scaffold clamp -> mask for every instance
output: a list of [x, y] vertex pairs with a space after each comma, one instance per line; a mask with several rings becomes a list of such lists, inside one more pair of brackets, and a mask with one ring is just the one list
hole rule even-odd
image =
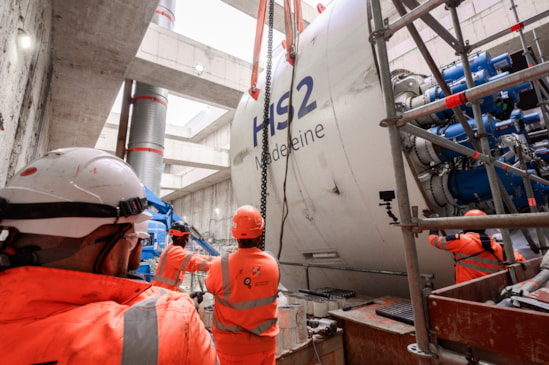
[[397, 125], [398, 128], [406, 123], [404, 122], [399, 123], [400, 120], [401, 122], [402, 117], [398, 116], [394, 116], [396, 117], [391, 117], [383, 119], [380, 123], [380, 126], [383, 127], [387, 127], [391, 125]]

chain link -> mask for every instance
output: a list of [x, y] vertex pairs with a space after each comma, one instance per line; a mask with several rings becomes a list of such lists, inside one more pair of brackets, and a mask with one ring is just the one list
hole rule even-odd
[[268, 141], [269, 123], [269, 118], [271, 90], [272, 51], [273, 45], [274, 5], [274, 0], [269, 0], [268, 40], [265, 86], [264, 112], [263, 117], [262, 152], [261, 163], [262, 161], [261, 180], [261, 187], [260, 210], [261, 214], [265, 221], [265, 228], [262, 235], [262, 242], [261, 249], [264, 250], [265, 248], [266, 216], [267, 194], [267, 170], [270, 156], [269, 155], [269, 145]]

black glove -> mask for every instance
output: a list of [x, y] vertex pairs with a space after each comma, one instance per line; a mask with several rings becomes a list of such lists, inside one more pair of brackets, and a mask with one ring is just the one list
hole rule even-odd
[[200, 291], [196, 291], [189, 294], [191, 299], [197, 298], [196, 299], [199, 305], [203, 300], [203, 298], [204, 292]]

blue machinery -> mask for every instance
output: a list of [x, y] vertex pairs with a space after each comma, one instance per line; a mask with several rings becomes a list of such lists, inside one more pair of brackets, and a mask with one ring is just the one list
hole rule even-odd
[[[466, 126], [460, 123], [455, 113], [457, 108], [442, 110], [416, 118], [412, 123], [432, 135], [444, 138], [448, 143], [444, 145], [435, 144], [430, 140], [413, 135], [406, 136], [404, 143], [410, 163], [432, 209], [441, 215], [447, 216], [455, 214], [461, 209], [474, 206], [492, 213], [495, 210], [485, 165], [473, 156], [449, 147], [453, 144], [466, 147], [465, 151], [474, 150], [473, 142], [465, 129], [467, 125], [476, 140], [480, 136], [471, 103], [461, 103], [458, 110], [466, 120]], [[540, 107], [523, 103], [528, 109], [524, 110], [519, 107], [522, 96], [533, 88], [530, 82], [523, 82], [499, 92], [482, 97], [479, 104], [482, 115], [483, 136], [490, 150], [490, 156], [502, 164], [494, 169], [505, 193], [509, 195], [516, 209], [522, 212], [528, 211], [532, 205], [546, 208], [549, 198], [549, 184], [544, 179], [549, 172], [549, 141], [546, 127], [542, 117]], [[405, 109], [414, 109], [445, 98], [442, 88], [430, 77], [402, 73], [392, 78], [397, 103]], [[506, 53], [492, 59], [487, 51], [474, 55], [470, 60], [471, 76], [475, 87], [507, 77], [512, 64], [511, 57]], [[440, 71], [453, 96], [468, 90], [462, 63], [456, 63]], [[524, 177], [508, 169], [508, 165], [523, 170], [527, 175], [541, 178], [531, 181], [532, 191], [526, 186]], [[514, 208], [507, 207], [512, 213]]]
[[[183, 221], [173, 210], [173, 206], [167, 203], [158, 197], [149, 189], [145, 186], [146, 195], [149, 206], [148, 212], [152, 214], [152, 218], [148, 223], [148, 232], [150, 235], [150, 239], [147, 243], [143, 245], [141, 258], [142, 262], [141, 266], [138, 272], [145, 274], [146, 279], [150, 282], [150, 265], [145, 260], [153, 259], [160, 256], [161, 252], [167, 243], [168, 231], [174, 221]], [[191, 239], [198, 243], [207, 253], [213, 256], [219, 255], [218, 251], [204, 240], [200, 234], [195, 228], [191, 226]]]
[[[173, 210], [173, 206], [165, 202], [159, 198], [149, 189], [145, 187], [147, 199], [150, 207], [152, 207], [156, 210], [147, 210], [152, 214], [152, 218], [149, 222], [148, 232], [151, 236], [151, 240], [150, 244], [153, 248], [154, 256], [159, 256], [166, 243], [167, 234], [169, 229], [174, 221], [183, 221]], [[191, 239], [196, 241], [209, 254], [213, 256], [219, 255], [218, 251], [204, 240], [199, 232], [195, 228], [191, 226]]]

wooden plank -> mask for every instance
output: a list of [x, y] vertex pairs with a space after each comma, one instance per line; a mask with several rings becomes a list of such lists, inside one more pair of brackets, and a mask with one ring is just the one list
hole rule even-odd
[[382, 316], [377, 315], [375, 311], [377, 308], [386, 307], [404, 300], [400, 298], [389, 296], [383, 296], [385, 297], [376, 298], [374, 304], [369, 305], [352, 309], [348, 311], [344, 311], [341, 309], [330, 311], [329, 314], [339, 319], [346, 321], [352, 321], [362, 325], [367, 325], [382, 330], [394, 333], [403, 334], [411, 333], [415, 331], [414, 326]]
[[415, 328], [408, 324], [385, 317], [376, 314], [376, 309], [389, 306], [404, 300], [400, 298], [388, 296], [373, 299], [375, 303], [362, 307], [354, 308], [348, 311], [340, 309], [328, 312], [342, 323], [344, 336], [345, 352], [345, 365], [351, 365], [386, 364], [417, 365], [419, 359], [407, 351], [407, 345], [415, 342]]
[[512, 284], [511, 276], [509, 272], [511, 269], [519, 282], [532, 278], [539, 272], [539, 267], [542, 257], [538, 257], [525, 262], [512, 265], [510, 269], [463, 283], [434, 291], [428, 298], [430, 332], [437, 338], [437, 342], [443, 346], [456, 347], [462, 346], [471, 349], [485, 360], [496, 359], [495, 362], [515, 365], [524, 364], [549, 364], [549, 342], [547, 338], [549, 323], [549, 314], [526, 309], [511, 308], [483, 303], [498, 298], [504, 288]]
[[452, 298], [431, 295], [429, 299], [429, 315], [431, 328], [438, 338], [444, 339], [502, 354], [519, 359], [524, 359], [537, 363], [549, 364], [549, 342], [547, 338], [549, 323], [549, 314], [529, 310], [494, 306], [489, 304], [479, 303]]
[[[479, 302], [483, 302], [498, 297], [503, 289], [511, 283], [511, 278], [508, 270], [499, 272], [462, 283], [436, 290], [431, 294]], [[531, 278], [537, 274], [542, 257], [538, 257], [522, 263], [512, 264], [512, 268], [519, 282]]]
[[402, 334], [397, 332], [390, 332], [382, 328], [363, 324], [353, 321], [345, 321], [344, 326], [345, 360], [345, 365], [373, 365], [384, 364], [417, 365], [419, 359], [407, 351], [408, 344], [415, 343], [416, 339], [413, 333]]

